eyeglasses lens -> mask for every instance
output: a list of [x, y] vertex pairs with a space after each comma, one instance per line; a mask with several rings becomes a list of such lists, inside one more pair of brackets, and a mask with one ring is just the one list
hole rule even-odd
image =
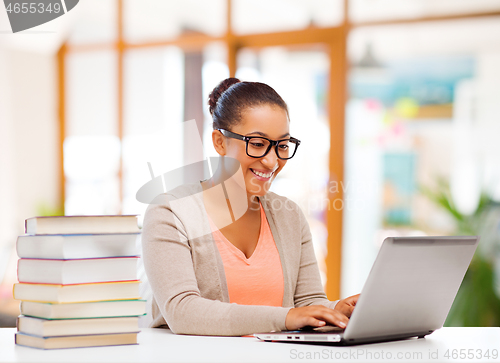
[[[270, 142], [268, 140], [259, 138], [253, 138], [248, 141], [247, 151], [250, 156], [257, 157], [263, 157], [269, 149]], [[278, 143], [277, 149], [279, 157], [285, 159], [292, 157], [294, 155], [296, 144], [287, 140], [284, 140]]]

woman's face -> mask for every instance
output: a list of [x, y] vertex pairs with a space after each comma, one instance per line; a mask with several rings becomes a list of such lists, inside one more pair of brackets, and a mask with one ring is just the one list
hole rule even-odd
[[[267, 193], [274, 179], [285, 165], [287, 160], [278, 159], [274, 146], [265, 156], [258, 158], [254, 158], [247, 155], [246, 150], [246, 141], [223, 137], [224, 148], [219, 148], [215, 145], [219, 154], [234, 158], [239, 161], [245, 182], [247, 193], [251, 195], [262, 196]], [[277, 140], [284, 139], [289, 137], [289, 123], [286, 111], [281, 108], [276, 106], [265, 105], [246, 109], [242, 115], [242, 119], [240, 123], [231, 127], [229, 131], [246, 136], [262, 136], [272, 140]]]

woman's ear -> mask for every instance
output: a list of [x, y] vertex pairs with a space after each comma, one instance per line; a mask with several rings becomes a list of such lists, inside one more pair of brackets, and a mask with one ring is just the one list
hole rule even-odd
[[225, 138], [221, 132], [215, 129], [212, 133], [212, 138], [213, 144], [215, 149], [219, 155], [224, 156], [226, 155], [226, 142]]

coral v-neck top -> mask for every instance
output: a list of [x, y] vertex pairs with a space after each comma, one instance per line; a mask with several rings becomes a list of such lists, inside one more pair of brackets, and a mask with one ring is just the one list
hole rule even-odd
[[210, 224], [212, 229], [212, 233], [223, 262], [226, 278], [230, 303], [234, 303], [246, 305], [255, 305], [282, 306], [284, 291], [284, 280], [280, 258], [279, 254], [264, 211], [261, 204], [260, 210], [261, 212], [261, 226], [257, 245], [251, 256], [247, 259], [244, 253], [230, 242], [217, 228], [210, 219]]

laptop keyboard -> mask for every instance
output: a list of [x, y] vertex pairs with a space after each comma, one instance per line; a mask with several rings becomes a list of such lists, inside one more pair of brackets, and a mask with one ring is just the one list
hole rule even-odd
[[301, 329], [305, 332], [310, 333], [340, 333], [344, 331], [345, 330], [341, 328], [336, 326], [326, 325], [327, 326], [312, 328]]

